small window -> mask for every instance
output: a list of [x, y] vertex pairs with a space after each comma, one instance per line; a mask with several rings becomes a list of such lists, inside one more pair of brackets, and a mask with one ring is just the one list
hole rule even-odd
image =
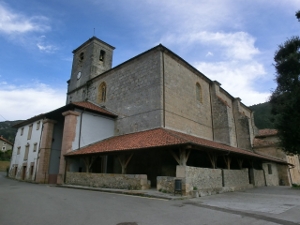
[[30, 173], [31, 179], [33, 177], [34, 167], [34, 165], [31, 165], [30, 168]]
[[38, 121], [36, 125], [36, 130], [39, 130], [40, 128], [40, 121]]
[[19, 155], [21, 150], [21, 149], [20, 145], [17, 149], [17, 155]]
[[196, 100], [201, 103], [202, 103], [203, 100], [202, 95], [202, 90], [201, 86], [197, 81], [196, 86]]
[[105, 51], [104, 50], [100, 50], [99, 60], [102, 62], [104, 61], [105, 57]]
[[33, 125], [32, 123], [29, 127], [27, 140], [30, 140], [31, 138]]
[[33, 152], [36, 152], [37, 150], [37, 143], [34, 143], [33, 150]]
[[28, 143], [25, 147], [24, 161], [25, 160], [29, 159], [28, 158], [29, 149], [30, 145]]
[[82, 51], [79, 56], [80, 61], [83, 61], [84, 59], [84, 53]]
[[272, 165], [270, 164], [268, 164], [268, 174], [272, 174]]
[[3, 145], [6, 145], [6, 142], [3, 142]]
[[99, 85], [98, 90], [98, 94], [97, 99], [98, 103], [105, 102], [106, 100], [106, 84], [107, 83], [103, 82]]
[[20, 135], [22, 136], [24, 132], [24, 127], [22, 127], [21, 130], [21, 134]]
[[3, 146], [2, 149], [4, 152], [6, 150], [6, 146]]

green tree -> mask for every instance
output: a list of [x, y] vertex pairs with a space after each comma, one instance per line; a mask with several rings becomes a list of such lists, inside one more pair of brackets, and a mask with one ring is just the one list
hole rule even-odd
[[[280, 45], [278, 50], [276, 51], [274, 59], [275, 63], [277, 87], [271, 96], [270, 101], [272, 108], [272, 113], [274, 116], [275, 127], [278, 131], [281, 146], [287, 153], [300, 154], [300, 38], [296, 36], [287, 40], [284, 44]], [[300, 10], [295, 14], [300, 22]]]

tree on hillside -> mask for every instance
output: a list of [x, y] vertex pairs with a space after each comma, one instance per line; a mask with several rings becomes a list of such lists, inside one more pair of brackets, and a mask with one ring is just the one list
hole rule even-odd
[[[283, 44], [279, 46], [278, 52], [276, 51], [274, 59], [275, 63], [277, 87], [271, 96], [270, 101], [272, 108], [272, 113], [274, 116], [275, 127], [279, 132], [280, 143], [282, 148], [288, 153], [300, 154], [300, 38], [297, 36], [289, 39]], [[295, 14], [300, 22], [300, 10]]]

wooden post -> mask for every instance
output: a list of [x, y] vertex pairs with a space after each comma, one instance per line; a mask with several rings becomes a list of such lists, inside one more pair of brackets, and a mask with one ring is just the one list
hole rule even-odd
[[244, 168], [243, 167], [243, 159], [237, 159], [238, 164], [240, 169]]
[[82, 158], [85, 164], [87, 174], [88, 173], [89, 173], [92, 166], [94, 162], [98, 157], [99, 156], [87, 156]]
[[216, 168], [217, 162], [217, 154], [216, 154], [212, 152], [210, 152], [212, 153], [208, 152], [208, 155], [213, 168], [214, 170]]
[[122, 174], [126, 174], [126, 172], [127, 166], [133, 155], [133, 153], [131, 153], [131, 154], [127, 159], [126, 161], [126, 157], [125, 155], [121, 156], [118, 156], [118, 159], [121, 165], [122, 169]]
[[170, 152], [179, 165], [184, 166], [186, 166], [186, 164], [188, 160], [190, 155], [191, 149], [188, 150], [184, 149], [179, 149], [179, 157], [172, 151], [170, 149]]
[[231, 161], [231, 157], [227, 156], [224, 156], [224, 160], [226, 165], [227, 165], [227, 169], [230, 169]]

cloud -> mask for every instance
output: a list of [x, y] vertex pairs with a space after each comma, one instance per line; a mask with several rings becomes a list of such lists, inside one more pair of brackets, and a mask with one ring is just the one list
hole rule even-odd
[[217, 50], [222, 56], [232, 60], [247, 60], [251, 59], [256, 55], [261, 52], [256, 48], [254, 44], [255, 42], [255, 38], [248, 34], [244, 32], [232, 32], [228, 33], [220, 32], [213, 32], [203, 31], [201, 32], [184, 34], [182, 35], [174, 34], [170, 34], [162, 37], [161, 42], [170, 45], [181, 45], [185, 44], [185, 47], [189, 47], [197, 45], [201, 45], [205, 47], [209, 46], [209, 48]]
[[33, 116], [50, 111], [65, 105], [65, 90], [59, 90], [51, 88], [44, 84], [35, 82], [33, 85], [19, 86], [11, 85], [6, 82], [4, 86], [2, 81], [0, 93], [1, 98], [0, 99], [1, 110], [0, 113], [5, 119], [10, 120], [18, 120], [31, 118]]
[[243, 103], [249, 106], [254, 104], [261, 103], [267, 101], [269, 96], [270, 96], [270, 92], [262, 92], [255, 90], [256, 83], [261, 79], [263, 79], [266, 74], [265, 70], [262, 64], [254, 61], [243, 63], [235, 61], [226, 61], [222, 62], [214, 63], [199, 62], [195, 65], [197, 69], [203, 73], [212, 80], [216, 80], [222, 84], [221, 87], [224, 89], [234, 97], [240, 97]]
[[31, 32], [35, 31], [39, 31], [40, 32], [49, 30], [51, 28], [46, 24], [48, 23], [48, 19], [46, 17], [42, 16], [28, 16], [15, 12], [7, 7], [7, 6], [0, 2], [0, 33], [9, 34], [19, 34]]
[[172, 46], [184, 46], [184, 48], [199, 49], [198, 58], [194, 59], [193, 65], [210, 79], [219, 81], [224, 89], [234, 97], [240, 97], [245, 105], [251, 105], [267, 101], [270, 94], [269, 91], [262, 92], [256, 88], [259, 81], [265, 78], [267, 74], [263, 63], [258, 61], [258, 57], [261, 53], [255, 45], [255, 38], [249, 34], [241, 31], [233, 32], [220, 32], [202, 31], [200, 32], [193, 32], [182, 34], [169, 34], [163, 37], [161, 41]]
[[37, 44], [36, 45], [41, 52], [50, 53], [56, 52], [55, 51], [59, 48], [54, 45], [48, 44], [46, 40], [46, 35], [45, 37], [44, 35], [40, 37]]

